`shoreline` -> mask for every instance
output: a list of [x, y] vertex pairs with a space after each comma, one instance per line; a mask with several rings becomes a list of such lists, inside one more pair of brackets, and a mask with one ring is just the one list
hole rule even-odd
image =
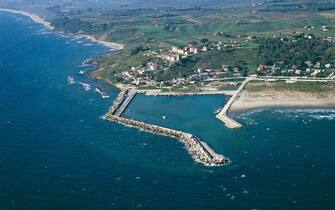
[[51, 23], [47, 21], [43, 18], [35, 14], [27, 12], [21, 10], [9, 9], [4, 8], [0, 8], [0, 12], [7, 12], [17, 14], [23, 15], [30, 18], [31, 19], [35, 22], [39, 24], [41, 24], [49, 30], [54, 30], [54, 28], [55, 27], [51, 26]]
[[297, 108], [314, 109], [318, 108], [320, 109], [335, 108], [335, 94], [331, 93], [320, 95], [320, 93], [303, 92], [293, 91], [286, 91], [282, 92], [276, 91], [271, 91], [253, 92], [243, 91], [238, 98], [232, 105], [230, 109], [231, 112], [242, 112], [251, 110], [255, 109], [274, 108]]
[[[233, 112], [241, 112], [254, 109], [265, 108], [335, 108], [335, 93], [332, 100], [330, 96], [327, 100], [314, 96], [310, 97], [311, 95], [304, 97], [299, 97], [299, 95], [293, 95], [297, 92], [287, 92], [285, 97], [282, 92], [277, 93], [266, 91], [255, 93], [251, 93], [244, 90], [241, 94], [231, 106], [230, 111]], [[69, 34], [65, 32], [55, 31], [55, 28], [51, 24], [42, 17], [32, 13], [20, 10], [3, 8], [0, 8], [0, 12], [8, 12], [23, 15], [30, 18], [35, 22], [42, 25], [49, 30], [57, 33], [80, 37], [84, 38], [90, 42], [100, 44], [112, 50], [120, 50], [124, 49], [124, 45], [122, 44], [100, 40], [91, 35], [79, 34]], [[138, 90], [139, 93], [143, 93], [150, 96], [158, 95], [167, 96], [203, 95], [224, 94], [224, 92], [231, 92], [224, 95], [231, 95], [233, 91], [214, 91], [196, 92], [169, 92], [167, 93], [154, 90]], [[107, 80], [97, 76], [93, 76], [90, 72], [89, 76], [94, 79], [105, 81], [106, 83], [115, 87], [121, 91], [128, 88], [124, 85], [120, 84], [114, 84]], [[312, 94], [310, 93], [301, 93], [304, 94]]]
[[111, 49], [112, 50], [120, 50], [124, 49], [124, 45], [122, 44], [100, 40], [91, 35], [81, 35], [71, 34], [71, 35], [84, 38], [91, 42], [103, 45], [104, 46]]
[[[31, 19], [35, 22], [42, 25], [49, 30], [58, 33], [62, 34], [62, 32], [55, 31], [55, 29], [51, 24], [51, 23], [47, 21], [42, 17], [33, 13], [27, 12], [21, 10], [2, 8], [0, 8], [0, 12], [9, 12], [11, 13], [23, 15], [30, 18]], [[73, 34], [69, 34], [69, 35], [82, 37], [86, 39], [91, 42], [95, 43], [100, 44], [112, 50], [120, 50], [124, 49], [124, 45], [119, 43], [104, 41], [105, 40], [100, 40], [91, 35], [79, 34], [77, 35]], [[64, 34], [68, 34], [66, 33], [64, 32]]]

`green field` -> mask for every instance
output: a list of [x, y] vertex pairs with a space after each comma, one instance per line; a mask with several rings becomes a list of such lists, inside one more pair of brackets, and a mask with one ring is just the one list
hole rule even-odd
[[[232, 8], [201, 8], [179, 9], [168, 8], [150, 9], [108, 10], [96, 10], [92, 9], [76, 11], [65, 13], [54, 11], [55, 15], [50, 20], [57, 30], [78, 34], [89, 34], [101, 39], [125, 44], [125, 50], [109, 54], [97, 60], [98, 66], [104, 70], [94, 74], [114, 82], [118, 82], [117, 74], [134, 66], [141, 66], [156, 59], [147, 55], [149, 51], [158, 53], [169, 50], [173, 46], [181, 47], [191, 43], [200, 43], [204, 39], [212, 43], [230, 43], [234, 41], [245, 44], [243, 49], [216, 51], [211, 51], [190, 57], [168, 68], [162, 68], [149, 75], [159, 81], [187, 76], [193, 74], [198, 67], [205, 65], [210, 68], [220, 68], [223, 64], [240, 67], [243, 75], [254, 73], [258, 65], [264, 60], [258, 50], [259, 44], [258, 39], [265, 38], [291, 36], [295, 32], [312, 34], [318, 37], [333, 37], [335, 32], [335, 12], [327, 8], [332, 8], [333, 4], [320, 4], [314, 1], [304, 10], [298, 8], [299, 1], [292, 1], [288, 3], [267, 3], [263, 5]], [[307, 25], [313, 25], [315, 29], [309, 31], [303, 27]], [[330, 29], [326, 32], [319, 29], [326, 24]], [[257, 40], [247, 40], [246, 36], [256, 36]], [[224, 32], [225, 36], [218, 35], [219, 32]]]

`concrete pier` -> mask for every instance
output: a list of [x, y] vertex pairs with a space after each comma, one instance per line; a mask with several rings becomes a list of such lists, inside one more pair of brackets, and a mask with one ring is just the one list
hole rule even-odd
[[169, 137], [179, 139], [186, 147], [190, 152], [194, 158], [196, 160], [207, 166], [217, 166], [227, 164], [229, 163], [229, 159], [222, 155], [218, 154], [208, 145], [202, 141], [197, 137], [189, 133], [184, 132], [168, 128], [162, 126], [154, 125], [135, 120], [122, 117], [121, 116], [123, 112], [128, 105], [136, 94], [136, 90], [127, 90], [125, 91], [121, 91], [119, 95], [114, 102], [108, 113], [105, 116], [106, 119], [120, 123], [124, 125], [141, 129], [145, 131], [160, 135], [168, 136]]
[[233, 119], [228, 116], [229, 109], [245, 86], [251, 79], [249, 78], [245, 78], [247, 79], [243, 82], [235, 93], [229, 100], [222, 109], [216, 116], [217, 118], [223, 122], [226, 126], [226, 127], [234, 129], [241, 128], [242, 126], [242, 125]]
[[124, 99], [126, 95], [127, 91], [128, 90], [122, 90], [114, 101], [113, 104], [109, 109], [108, 113], [105, 115], [113, 115], [115, 112], [117, 110]]
[[233, 129], [236, 129], [244, 127], [241, 125], [243, 124], [241, 124], [232, 118], [231, 119], [228, 115], [224, 114], [219, 115], [215, 116], [224, 123], [226, 127]]
[[129, 104], [136, 94], [136, 90], [129, 90], [123, 102], [119, 107], [116, 112], [115, 115], [117, 116], [121, 116], [124, 111]]

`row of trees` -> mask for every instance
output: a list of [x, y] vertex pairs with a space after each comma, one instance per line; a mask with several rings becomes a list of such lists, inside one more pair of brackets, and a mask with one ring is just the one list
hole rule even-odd
[[259, 44], [258, 53], [260, 57], [260, 62], [267, 65], [282, 64], [283, 67], [290, 68], [294, 65], [298, 68], [304, 70], [307, 66], [305, 61], [310, 61], [315, 64], [315, 63], [319, 62], [323, 65], [329, 63], [333, 64], [335, 60], [335, 51], [334, 44], [320, 38], [312, 37], [313, 36], [306, 37], [303, 35], [293, 37], [277, 38], [264, 38], [259, 40]]
[[95, 24], [85, 21], [83, 21], [79, 18], [60, 17], [56, 19], [52, 20], [52, 25], [58, 29], [61, 30], [72, 33], [84, 32], [89, 34], [93, 34], [105, 32], [111, 29], [112, 29], [112, 25], [106, 23], [100, 24]]

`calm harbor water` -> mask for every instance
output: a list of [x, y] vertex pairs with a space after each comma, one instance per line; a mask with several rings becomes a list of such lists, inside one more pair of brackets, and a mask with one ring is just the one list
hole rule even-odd
[[[217, 151], [229, 157], [233, 161], [229, 166], [210, 168], [194, 162], [181, 143], [176, 140], [143, 132], [100, 119], [119, 92], [101, 82], [78, 75], [78, 71], [89, 69], [81, 63], [89, 58], [103, 54], [108, 50], [103, 47], [89, 44], [84, 40], [72, 37], [63, 37], [53, 33], [48, 33], [40, 26], [23, 16], [0, 12], [0, 209], [196, 209], [335, 209], [335, 142], [335, 110], [289, 110], [283, 109], [257, 110], [244, 113], [234, 114], [234, 118], [246, 126], [240, 130], [228, 130], [215, 117], [214, 111], [224, 104], [227, 99], [223, 96], [161, 97], [147, 97], [138, 94], [125, 112], [126, 116], [194, 133], [207, 142]], [[103, 99], [93, 90], [97, 86], [110, 95], [111, 99]], [[92, 89], [86, 92], [78, 81], [92, 84]], [[67, 76], [73, 76], [77, 84], [68, 85]]]

